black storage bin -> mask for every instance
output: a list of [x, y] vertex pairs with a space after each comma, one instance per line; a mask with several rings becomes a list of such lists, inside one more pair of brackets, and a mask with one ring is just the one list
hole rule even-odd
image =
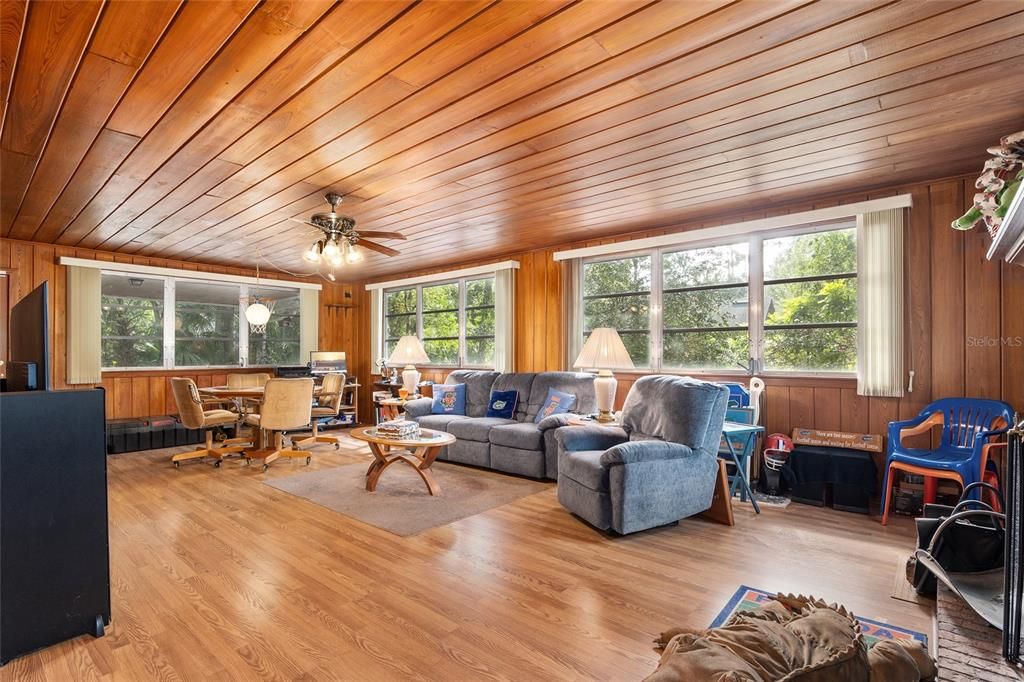
[[817, 446], [797, 446], [790, 454], [785, 466], [785, 480], [789, 482], [793, 501], [823, 507], [831, 501], [832, 507], [838, 510], [869, 514], [870, 500], [875, 491], [877, 483], [877, 469], [870, 452], [846, 448]]
[[870, 493], [866, 488], [855, 485], [847, 485], [834, 483], [832, 487], [832, 508], [839, 510], [865, 514], [870, 514]]
[[825, 506], [826, 502], [826, 484], [822, 482], [814, 482], [812, 483], [800, 483], [792, 485], [791, 494], [791, 498], [795, 502], [821, 507]]

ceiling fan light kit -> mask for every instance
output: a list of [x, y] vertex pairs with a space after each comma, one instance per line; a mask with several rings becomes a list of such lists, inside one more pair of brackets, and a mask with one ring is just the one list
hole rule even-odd
[[341, 195], [333, 192], [327, 192], [325, 199], [331, 207], [331, 212], [314, 214], [307, 221], [292, 217], [292, 221], [315, 227], [323, 233], [322, 238], [317, 239], [302, 255], [304, 260], [318, 265], [324, 263], [330, 267], [329, 280], [334, 281], [333, 270], [346, 264], [354, 264], [364, 260], [362, 250], [357, 248], [357, 244], [384, 255], [393, 256], [400, 254], [397, 250], [365, 239], [366, 236], [387, 239], [406, 239], [401, 233], [392, 232], [369, 231], [361, 233], [356, 230], [356, 223], [352, 218], [338, 214], [337, 209], [343, 199]]

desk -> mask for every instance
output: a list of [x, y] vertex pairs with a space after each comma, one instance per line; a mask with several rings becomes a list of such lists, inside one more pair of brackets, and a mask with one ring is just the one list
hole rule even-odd
[[[766, 430], [760, 425], [745, 424], [733, 422], [725, 422], [723, 426], [723, 435], [729, 451], [731, 459], [737, 470], [729, 489], [730, 499], [739, 486], [741, 501], [745, 501], [749, 498], [756, 513], [760, 513], [759, 506], [750, 487], [747, 471], [747, 466], [750, 456], [754, 449], [750, 440], [755, 438]], [[742, 456], [738, 455], [732, 443], [733, 436], [743, 439], [745, 443], [742, 449]]]

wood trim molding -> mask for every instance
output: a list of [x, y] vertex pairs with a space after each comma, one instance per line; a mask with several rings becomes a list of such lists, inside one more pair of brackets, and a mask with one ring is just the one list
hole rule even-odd
[[86, 259], [74, 257], [61, 256], [58, 262], [60, 266], [67, 266], [86, 267], [115, 272], [119, 272], [205, 281], [217, 281], [264, 286], [322, 290], [322, 284], [282, 279], [260, 279], [255, 277], [179, 269]]
[[404, 286], [409, 286], [438, 281], [443, 281], [483, 274], [488, 274], [507, 269], [519, 269], [520, 263], [515, 260], [508, 260], [500, 262], [477, 266], [445, 271], [416, 277], [366, 284], [367, 291]]

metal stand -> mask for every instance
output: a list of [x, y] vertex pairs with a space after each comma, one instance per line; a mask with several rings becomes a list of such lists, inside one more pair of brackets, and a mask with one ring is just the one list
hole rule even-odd
[[1008, 432], [1007, 479], [1005, 486], [1006, 515], [1004, 565], [1003, 630], [1002, 653], [1009, 662], [1021, 665], [1021, 642], [1022, 602], [1024, 598], [1024, 498], [1024, 473], [1021, 460], [1024, 455], [1024, 420], [1018, 420], [1018, 425]]

